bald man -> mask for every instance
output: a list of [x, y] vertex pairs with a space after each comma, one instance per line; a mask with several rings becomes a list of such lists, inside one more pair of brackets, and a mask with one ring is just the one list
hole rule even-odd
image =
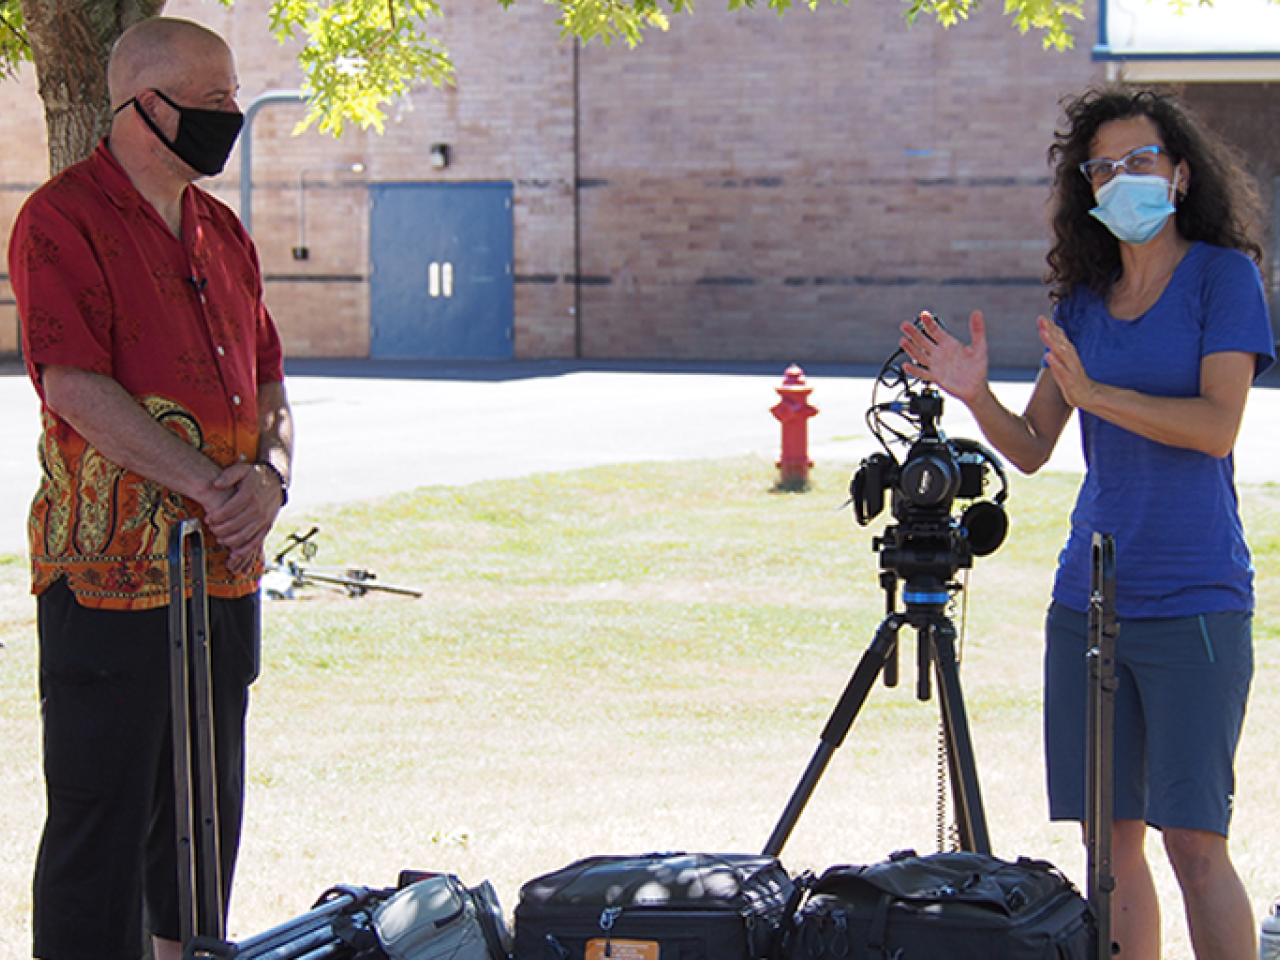
[[221, 171], [241, 128], [234, 59], [221, 37], [192, 22], [157, 17], [134, 26], [121, 37], [110, 59], [108, 79], [114, 117], [109, 134], [90, 158], [64, 171], [34, 193], [16, 219], [9, 254], [27, 369], [42, 402], [41, 479], [29, 520], [33, 591], [37, 595], [47, 817], [35, 871], [34, 955], [45, 960], [137, 960], [147, 916], [157, 958], [178, 957], [178, 911], [169, 730], [166, 545], [175, 522], [200, 517], [207, 532], [214, 706], [224, 878], [229, 894], [243, 807], [244, 725], [249, 686], [257, 674], [262, 544], [287, 497], [293, 437], [278, 332], [264, 305], [256, 249], [232, 212], [193, 182]]

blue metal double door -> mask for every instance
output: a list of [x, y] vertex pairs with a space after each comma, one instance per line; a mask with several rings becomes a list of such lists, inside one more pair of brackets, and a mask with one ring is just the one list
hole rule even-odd
[[512, 193], [510, 183], [389, 183], [370, 184], [370, 279], [371, 356], [377, 358], [458, 359], [509, 359], [513, 356], [514, 306]]

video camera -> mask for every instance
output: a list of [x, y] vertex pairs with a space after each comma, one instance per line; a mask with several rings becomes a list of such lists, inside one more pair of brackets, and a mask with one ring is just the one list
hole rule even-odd
[[[872, 541], [886, 575], [886, 591], [896, 587], [897, 578], [905, 582], [903, 598], [909, 610], [915, 604], [939, 609], [949, 598], [957, 570], [971, 568], [973, 557], [991, 555], [1003, 544], [1009, 525], [1003, 505], [1008, 493], [1007, 477], [999, 458], [980, 442], [947, 438], [937, 426], [943, 412], [943, 398], [933, 386], [907, 375], [901, 366], [906, 354], [900, 348], [884, 365], [876, 379], [866, 423], [885, 449], [864, 459], [850, 483], [851, 501], [858, 524], [865, 526], [883, 511], [887, 494], [895, 521]], [[1000, 489], [991, 500], [982, 499], [991, 472], [999, 479]], [[952, 514], [955, 501], [971, 501], [958, 518]], [[879, 401], [881, 388], [897, 391], [892, 400]], [[895, 446], [906, 450], [901, 460], [894, 453]]]

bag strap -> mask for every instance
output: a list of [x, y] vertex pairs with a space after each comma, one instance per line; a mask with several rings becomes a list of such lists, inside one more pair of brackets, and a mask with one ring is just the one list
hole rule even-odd
[[828, 949], [830, 956], [838, 960], [842, 960], [851, 953], [852, 945], [848, 927], [848, 916], [843, 910], [834, 912], [831, 916], [835, 927], [832, 935]]
[[794, 879], [770, 946], [768, 960], [781, 960], [788, 952], [788, 946], [800, 928], [800, 912], [816, 882], [816, 876], [812, 871], [806, 870]]
[[888, 960], [894, 960], [886, 945], [887, 924], [889, 909], [892, 899], [891, 894], [883, 893], [877, 903], [876, 907], [868, 933], [867, 946], [869, 955], [879, 955]]
[[511, 955], [510, 938], [495, 890], [489, 881], [485, 880], [476, 887], [468, 888], [467, 893], [470, 897], [476, 910], [477, 920], [486, 943], [490, 960], [509, 960]]
[[799, 941], [799, 949], [795, 952], [800, 953], [809, 960], [820, 960], [825, 952], [823, 931], [820, 917], [814, 914], [809, 914], [802, 923], [797, 923], [793, 932]]

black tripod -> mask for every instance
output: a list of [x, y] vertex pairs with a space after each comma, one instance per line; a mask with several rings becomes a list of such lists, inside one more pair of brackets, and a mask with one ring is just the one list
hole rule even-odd
[[895, 686], [898, 678], [898, 634], [904, 626], [913, 626], [917, 633], [917, 695], [920, 700], [931, 699], [931, 677], [936, 675], [945, 747], [961, 846], [966, 851], [990, 854], [990, 844], [979, 787], [973, 749], [961, 691], [955, 647], [956, 631], [945, 610], [951, 594], [935, 576], [921, 575], [908, 578], [903, 588], [904, 612], [895, 610], [898, 578], [892, 571], [881, 574], [888, 612], [863, 656], [822, 733], [820, 743], [763, 852], [770, 856], [779, 856], [835, 750], [841, 746], [878, 676], [883, 672], [886, 685]]

